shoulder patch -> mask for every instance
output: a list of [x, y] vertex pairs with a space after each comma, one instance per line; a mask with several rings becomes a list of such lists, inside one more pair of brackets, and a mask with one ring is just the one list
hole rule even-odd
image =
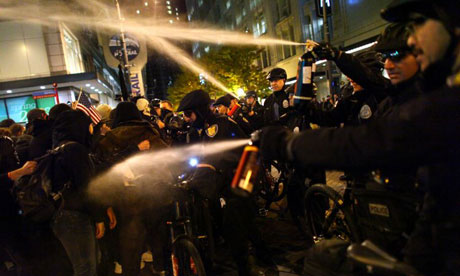
[[210, 127], [206, 128], [205, 132], [207, 136], [211, 138], [215, 137], [218, 132], [218, 125], [216, 124], [211, 125]]
[[289, 103], [288, 100], [284, 100], [282, 103], [283, 108], [287, 109], [289, 107]]
[[362, 106], [360, 110], [359, 117], [363, 119], [369, 119], [372, 115], [372, 111], [370, 107], [366, 104]]

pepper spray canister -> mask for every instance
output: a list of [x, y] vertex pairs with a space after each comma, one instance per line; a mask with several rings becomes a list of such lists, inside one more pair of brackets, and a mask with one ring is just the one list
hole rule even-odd
[[314, 87], [313, 80], [316, 70], [316, 65], [315, 60], [311, 52], [308, 51], [302, 55], [299, 60], [298, 65], [297, 71], [296, 82], [294, 90], [294, 107], [302, 109], [314, 96]]
[[235, 174], [231, 184], [232, 190], [235, 194], [246, 197], [252, 193], [257, 180], [257, 175], [259, 167], [259, 150], [257, 146], [249, 145], [244, 148], [244, 150], [240, 160]]
[[239, 104], [235, 104], [231, 110], [229, 111], [228, 111], [227, 115], [230, 117], [232, 117], [239, 108], [240, 110], [241, 106]]
[[247, 146], [244, 149], [241, 157], [235, 174], [231, 184], [232, 190], [235, 194], [245, 197], [249, 196], [254, 190], [257, 179], [257, 175], [259, 168], [259, 150], [258, 145], [259, 145], [261, 129], [251, 134], [251, 140]]

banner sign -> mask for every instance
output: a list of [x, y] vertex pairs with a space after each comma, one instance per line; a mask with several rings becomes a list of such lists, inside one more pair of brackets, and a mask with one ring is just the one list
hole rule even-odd
[[55, 97], [56, 95], [57, 94], [53, 91], [42, 91], [38, 92], [34, 92], [32, 93], [33, 99], [38, 99], [51, 97]]

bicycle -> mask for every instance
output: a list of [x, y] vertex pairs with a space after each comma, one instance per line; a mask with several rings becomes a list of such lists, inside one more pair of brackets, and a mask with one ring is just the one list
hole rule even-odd
[[272, 203], [277, 202], [281, 200], [285, 197], [287, 190], [287, 184], [289, 180], [290, 171], [285, 164], [280, 163], [276, 161], [272, 161], [270, 162], [262, 162], [261, 167], [262, 167], [262, 171], [259, 176], [259, 183], [260, 187], [259, 196], [266, 201], [265, 206], [258, 212], [265, 214], [269, 210]]
[[412, 193], [395, 192], [388, 188], [390, 184], [388, 178], [384, 179], [375, 174], [372, 181], [347, 180], [343, 196], [331, 187], [324, 184], [314, 184], [307, 191], [304, 198], [306, 223], [307, 227], [315, 242], [334, 237], [355, 243], [361, 242], [365, 239], [369, 239], [381, 245], [385, 245], [387, 249], [394, 248], [401, 248], [405, 243], [415, 223], [420, 198]]
[[[205, 224], [210, 222], [209, 217], [205, 217], [208, 212], [202, 208], [206, 208], [196, 196], [192, 189], [189, 188], [189, 180], [181, 180], [171, 186], [174, 197], [171, 205], [172, 211], [172, 216], [167, 222], [169, 229], [169, 234], [171, 249], [171, 275], [176, 276], [187, 276], [191, 275], [202, 276], [206, 276], [206, 270], [203, 262], [203, 258], [208, 259], [213, 252], [213, 241], [210, 226]], [[198, 224], [198, 216], [205, 214], [204, 219], [204, 223]]]

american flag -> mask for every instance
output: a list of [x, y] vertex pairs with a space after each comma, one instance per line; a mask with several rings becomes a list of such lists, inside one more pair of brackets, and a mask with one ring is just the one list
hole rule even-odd
[[94, 125], [101, 121], [101, 117], [96, 109], [92, 106], [90, 101], [87, 96], [83, 93], [81, 93], [78, 104], [77, 105], [75, 109], [80, 110], [90, 117]]

